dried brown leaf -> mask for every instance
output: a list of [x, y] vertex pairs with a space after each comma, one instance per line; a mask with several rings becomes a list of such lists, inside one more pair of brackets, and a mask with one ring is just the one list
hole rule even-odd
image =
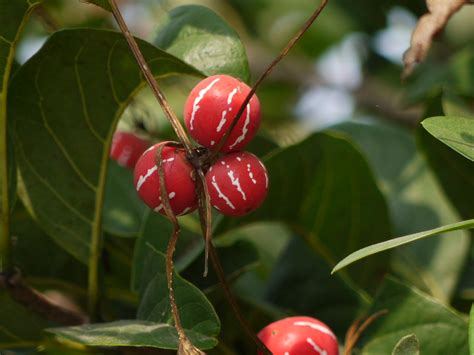
[[470, 0], [426, 0], [427, 5], [429, 12], [420, 18], [417, 25], [414, 30], [411, 39], [411, 46], [404, 55], [403, 59], [405, 66], [403, 74], [403, 78], [409, 76], [412, 72], [416, 64], [419, 63], [425, 59], [431, 46], [434, 36], [444, 28], [453, 14], [460, 10], [462, 6], [473, 2]]

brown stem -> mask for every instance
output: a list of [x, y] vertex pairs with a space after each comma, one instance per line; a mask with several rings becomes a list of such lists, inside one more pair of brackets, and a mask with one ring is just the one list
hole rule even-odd
[[235, 316], [239, 322], [242, 328], [250, 339], [252, 339], [257, 347], [263, 354], [268, 355], [272, 354], [255, 333], [242, 315], [236, 299], [232, 292], [216, 250], [213, 245], [211, 237], [211, 224], [210, 220], [211, 216], [211, 207], [205, 178], [202, 170], [196, 168], [197, 180], [197, 186], [200, 205], [199, 208], [199, 214], [201, 222], [201, 226], [206, 245], [206, 258], [210, 255], [211, 262], [216, 273], [225, 296]]
[[212, 243], [212, 214], [211, 210], [210, 197], [204, 173], [201, 168], [196, 168], [195, 172], [197, 176], [197, 189], [199, 205], [199, 213], [202, 230], [205, 242], [205, 260], [204, 271], [203, 276], [206, 277], [208, 273], [209, 248]]
[[163, 149], [168, 145], [164, 144], [157, 149], [157, 152], [155, 158], [155, 163], [158, 168], [161, 200], [166, 215], [172, 223], [174, 227], [173, 232], [169, 241], [166, 254], [166, 274], [171, 310], [176, 329], [179, 339], [179, 345], [178, 354], [205, 354], [198, 349], [195, 348], [186, 335], [182, 326], [173, 286], [173, 273], [174, 267], [173, 258], [176, 247], [176, 245], [180, 231], [180, 227], [176, 216], [170, 205], [169, 196], [166, 187], [162, 156]]
[[41, 293], [25, 284], [19, 271], [17, 271], [13, 274], [0, 274], [0, 289], [4, 288], [9, 294], [13, 300], [34, 312], [36, 314], [45, 319], [54, 323], [67, 326], [80, 325], [86, 323], [88, 320], [86, 316], [66, 308], [60, 306], [52, 302]]
[[[358, 328], [357, 327], [361, 320], [360, 319], [355, 322], [356, 326], [350, 328], [346, 337], [346, 342], [344, 351], [344, 355], [351, 355], [353, 348], [354, 348], [363, 332], [376, 320], [382, 316], [388, 313], [388, 310], [381, 310], [368, 317]], [[358, 329], [354, 331], [356, 327]]]
[[218, 144], [213, 152], [211, 159], [214, 159], [221, 150], [235, 127], [250, 101], [253, 96], [260, 86], [263, 81], [273, 70], [279, 62], [283, 59], [317, 19], [326, 6], [329, 0], [322, 0], [319, 6], [294, 37], [289, 42], [258, 79], [245, 99], [237, 113], [232, 120], [231, 124]]
[[160, 88], [158, 83], [152, 73], [142, 53], [141, 52], [135, 39], [130, 32], [126, 24], [116, 3], [116, 0], [109, 0], [112, 11], [121, 31], [126, 39], [144, 76], [153, 93], [159, 102], [164, 112], [171, 124], [176, 134], [186, 150], [187, 155], [191, 157], [193, 146], [178, 118], [172, 109]]

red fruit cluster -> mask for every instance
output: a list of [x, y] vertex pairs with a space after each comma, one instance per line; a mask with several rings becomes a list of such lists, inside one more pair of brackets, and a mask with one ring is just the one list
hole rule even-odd
[[[240, 151], [254, 136], [260, 124], [260, 106], [258, 98], [254, 95], [223, 146], [222, 151], [227, 154], [218, 159], [209, 169], [205, 176], [212, 206], [225, 215], [240, 216], [257, 209], [266, 197], [268, 190], [268, 174], [262, 162], [253, 154]], [[216, 75], [203, 80], [192, 90], [186, 102], [184, 112], [185, 124], [191, 136], [200, 144], [211, 150], [217, 148], [233, 121], [250, 90], [248, 86], [236, 79], [226, 75]], [[164, 166], [165, 184], [169, 197], [171, 207], [176, 215], [182, 215], [193, 211], [197, 205], [197, 201], [193, 171], [182, 150], [168, 146], [163, 149], [162, 158]], [[154, 158], [159, 144], [146, 151], [138, 161], [135, 168], [135, 186], [140, 196], [149, 207], [160, 213], [164, 213], [160, 195], [159, 177]]]
[[317, 355], [338, 355], [339, 353], [337, 338], [328, 326], [315, 318], [299, 316], [301, 317], [290, 317], [271, 323], [259, 332], [258, 336], [271, 352], [275, 355], [308, 355], [312, 354]]
[[[248, 213], [259, 207], [267, 195], [268, 189], [268, 174], [262, 162], [249, 152], [240, 152], [254, 137], [260, 125], [260, 104], [257, 96], [253, 95], [222, 148], [222, 152], [229, 154], [223, 156], [214, 163], [206, 174], [206, 179], [211, 200], [211, 204], [224, 215], [233, 216], [240, 216]], [[232, 77], [225, 75], [215, 75], [203, 80], [195, 86], [188, 97], [185, 105], [184, 116], [186, 126], [191, 136], [200, 144], [212, 150], [218, 147], [226, 132], [231, 126], [235, 116], [251, 90], [246, 84]]]

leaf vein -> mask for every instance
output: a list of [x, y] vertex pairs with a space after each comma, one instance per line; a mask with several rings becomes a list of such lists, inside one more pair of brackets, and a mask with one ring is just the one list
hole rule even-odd
[[84, 118], [87, 125], [92, 134], [96, 137], [99, 142], [104, 143], [105, 139], [96, 131], [91, 121], [90, 116], [88, 112], [87, 106], [86, 99], [83, 86], [81, 81], [78, 64], [79, 58], [87, 44], [83, 44], [79, 49], [77, 54], [74, 60], [74, 68], [76, 79], [78, 86], [81, 100], [81, 104]]
[[35, 87], [36, 91], [39, 96], [39, 100], [38, 104], [42, 119], [46, 130], [53, 139], [56, 144], [72, 168], [76, 173], [85, 185], [91, 189], [92, 191], [96, 191], [96, 186], [89, 181], [82, 173], [72, 159], [60, 140], [52, 129], [47, 120], [44, 112], [43, 105], [44, 98], [41, 93], [38, 82], [39, 75], [41, 71], [39, 68], [35, 76]]

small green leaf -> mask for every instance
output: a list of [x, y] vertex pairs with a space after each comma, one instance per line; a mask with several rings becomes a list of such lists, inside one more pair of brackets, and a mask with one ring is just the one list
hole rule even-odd
[[[17, 149], [17, 161], [22, 179], [20, 196], [28, 209], [44, 229], [56, 242], [80, 261], [87, 262], [89, 255], [91, 238], [98, 240], [101, 233], [103, 207], [110, 147], [116, 124], [132, 97], [144, 84], [143, 78], [126, 42], [121, 33], [101, 30], [81, 29], [60, 31], [53, 34], [40, 51], [19, 70], [11, 84], [10, 90], [9, 113], [13, 118], [15, 144]], [[197, 71], [178, 59], [142, 41], [138, 41], [153, 73], [158, 77], [181, 74], [200, 75]]]
[[[108, 323], [94, 324], [81, 326], [60, 328], [51, 328], [46, 331], [53, 333], [58, 337], [88, 346], [109, 347], [148, 347], [164, 349], [176, 349], [178, 337], [173, 325], [164, 323], [160, 324], [151, 322], [135, 320], [122, 320]], [[186, 333], [192, 342], [198, 347], [202, 349], [210, 349], [216, 345], [216, 339], [191, 331], [187, 331]]]
[[[224, 219], [216, 228], [215, 235], [236, 227], [258, 221], [278, 221], [285, 222], [299, 234], [304, 236], [310, 246], [324, 257], [330, 265], [335, 264], [336, 260], [348, 254], [354, 246], [361, 246], [386, 239], [390, 234], [390, 225], [386, 203], [363, 156], [348, 140], [338, 135], [325, 133], [316, 133], [299, 144], [275, 151], [264, 162], [269, 172], [269, 193], [265, 202], [256, 212], [239, 219]], [[387, 260], [382, 258], [359, 265], [358, 270], [349, 270], [352, 277], [362, 285], [373, 285], [374, 279], [372, 275], [384, 269]]]
[[163, 18], [158, 21], [159, 25], [156, 37], [152, 43], [190, 64], [207, 75], [226, 74], [239, 78], [245, 82], [249, 82], [250, 70], [245, 49], [237, 32], [213, 11], [203, 6], [195, 5], [187, 5], [175, 8], [168, 12]]
[[366, 331], [360, 341], [361, 355], [380, 354], [390, 354], [401, 338], [408, 334], [416, 334], [420, 344], [420, 349], [423, 354], [468, 354], [467, 322], [463, 317], [437, 300], [423, 293], [390, 277], [383, 282], [368, 313], [372, 314], [381, 310], [385, 310], [389, 312], [375, 321]]
[[146, 209], [145, 205], [138, 195], [133, 182], [133, 175], [132, 171], [120, 166], [114, 161], [110, 159], [109, 164], [106, 186], [105, 198], [103, 210], [104, 226], [105, 231], [113, 235], [125, 237], [136, 237], [140, 230], [142, 219]]
[[396, 345], [392, 352], [392, 355], [419, 355], [420, 353], [420, 346], [419, 341], [415, 334], [409, 334], [400, 339], [400, 340]]
[[[176, 300], [181, 319], [182, 325], [185, 330], [204, 335], [210, 338], [217, 336], [220, 330], [220, 321], [212, 305], [198, 288], [182, 278], [175, 273], [174, 281], [174, 287]], [[153, 277], [147, 285], [141, 292], [141, 300], [136, 317], [141, 320], [168, 324], [172, 323], [172, 317], [169, 299], [169, 295], [166, 277], [165, 257], [162, 253], [153, 250], [153, 247], [149, 246], [150, 249], [154, 251], [154, 257], [153, 264], [148, 266], [145, 272]], [[177, 348], [177, 342], [173, 346]]]
[[474, 302], [471, 307], [469, 323], [469, 338], [470, 354], [473, 355], [474, 353]]
[[423, 127], [432, 135], [468, 159], [474, 162], [474, 119], [457, 117], [433, 117], [425, 119], [422, 123]]
[[430, 230], [392, 239], [387, 241], [368, 246], [349, 255], [338, 263], [331, 272], [334, 273], [351, 264], [368, 256], [376, 254], [390, 249], [422, 239], [444, 233], [459, 230], [470, 229], [474, 229], [474, 219], [451, 224]]

